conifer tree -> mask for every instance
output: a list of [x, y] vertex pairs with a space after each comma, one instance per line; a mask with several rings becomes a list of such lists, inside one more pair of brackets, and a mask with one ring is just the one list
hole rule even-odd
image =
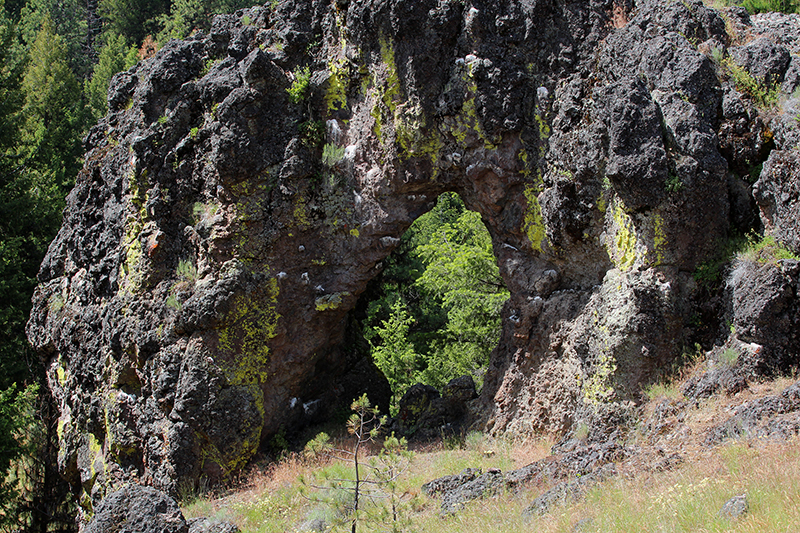
[[101, 49], [98, 62], [94, 67], [91, 79], [86, 81], [84, 89], [87, 99], [92, 122], [96, 121], [107, 113], [108, 109], [107, 102], [107, 94], [109, 83], [113, 75], [133, 66], [130, 53], [131, 48], [127, 46], [125, 37], [121, 35], [109, 35], [105, 46]]
[[45, 18], [42, 27], [30, 49], [22, 83], [22, 90], [25, 100], [22, 110], [23, 122], [21, 134], [22, 154], [26, 161], [26, 171], [34, 173], [35, 188], [47, 199], [54, 200], [65, 195], [80, 167], [80, 157], [81, 153], [80, 134], [83, 128], [84, 110], [79, 84], [67, 61], [67, 46], [64, 38], [55, 33], [49, 18]]

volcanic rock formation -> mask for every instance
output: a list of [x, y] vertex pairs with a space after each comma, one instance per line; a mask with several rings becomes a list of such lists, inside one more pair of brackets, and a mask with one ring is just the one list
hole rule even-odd
[[[697, 340], [714, 341], [731, 306], [729, 296], [710, 297], [694, 280], [698, 267], [716, 256], [730, 233], [764, 226], [797, 253], [798, 247], [797, 132], [793, 100], [769, 116], [756, 109], [757, 95], [740, 93], [731, 69], [788, 95], [798, 86], [797, 19], [750, 19], [738, 9], [722, 15], [697, 1], [565, 0], [283, 0], [216, 18], [210, 32], [167, 43], [154, 57], [115, 77], [108, 92], [109, 114], [88, 134], [85, 165], [67, 202], [64, 224], [43, 262], [28, 337], [49, 363], [49, 381], [60, 410], [60, 470], [84, 492], [84, 507], [130, 480], [175, 493], [180, 484], [232, 474], [281, 429], [312, 421], [363, 392], [385, 406], [389, 386], [371, 362], [349, 312], [410, 224], [445, 191], [454, 191], [485, 221], [510, 298], [503, 311], [502, 336], [471, 414], [474, 423], [495, 433], [563, 432], [599, 404], [637, 400], [641, 389]], [[758, 342], [797, 326], [797, 270], [775, 264], [750, 269], [784, 291], [763, 317], [771, 328]], [[778, 348], [781, 364], [797, 358], [797, 342], [781, 338]], [[754, 196], [745, 177], [766, 159]], [[735, 295], [760, 294], [744, 278], [735, 284]], [[769, 32], [788, 27], [780, 40]]]

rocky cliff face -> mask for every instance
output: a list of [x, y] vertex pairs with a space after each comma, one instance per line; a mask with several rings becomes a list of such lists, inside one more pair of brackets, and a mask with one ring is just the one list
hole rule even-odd
[[[60, 470], [83, 489], [87, 509], [111, 487], [132, 479], [175, 493], [180, 484], [234, 473], [281, 428], [302, 424], [365, 390], [374, 401], [385, 402], [389, 389], [367, 355], [348, 314], [405, 229], [445, 191], [456, 191], [484, 220], [511, 296], [503, 311], [503, 337], [494, 353], [481, 397], [473, 404], [473, 420], [494, 432], [564, 431], [600, 405], [630, 400], [696, 340], [720, 338], [715, 327], [755, 290], [743, 275], [728, 292], [710, 299], [693, 277], [699, 265], [715, 257], [732, 231], [763, 226], [798, 252], [795, 100], [762, 119], [751, 95], [741, 93], [718, 60], [729, 55], [741, 71], [790, 95], [800, 80], [792, 35], [800, 36], [797, 19], [763, 17], [754, 22], [735, 9], [724, 17], [699, 2], [509, 0], [501, 2], [433, 0], [288, 0], [216, 18], [210, 33], [168, 43], [151, 59], [114, 78], [108, 94], [110, 113], [88, 134], [86, 164], [68, 201], [64, 223], [44, 262], [29, 328], [30, 339], [50, 363], [50, 385], [60, 407]], [[766, 320], [765, 326], [737, 343], [764, 343], [746, 353], [769, 354], [771, 338], [780, 335], [780, 362], [796, 361], [797, 343], [783, 334], [797, 326], [797, 271], [777, 264], [756, 267], [775, 305], [743, 311]], [[766, 159], [753, 193], [745, 177]]]

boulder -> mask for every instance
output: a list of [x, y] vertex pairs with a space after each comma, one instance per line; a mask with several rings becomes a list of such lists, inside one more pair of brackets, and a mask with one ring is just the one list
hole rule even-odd
[[134, 484], [129, 484], [105, 497], [97, 507], [93, 517], [83, 530], [86, 533], [190, 533], [190, 530], [176, 502], [166, 494], [153, 488]]

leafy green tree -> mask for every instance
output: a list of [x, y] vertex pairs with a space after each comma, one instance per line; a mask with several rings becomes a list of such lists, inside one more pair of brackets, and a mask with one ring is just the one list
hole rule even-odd
[[127, 46], [125, 37], [121, 35], [109, 35], [106, 43], [100, 51], [98, 63], [94, 66], [91, 79], [85, 80], [84, 89], [93, 123], [106, 114], [108, 110], [107, 101], [107, 93], [110, 80], [115, 74], [133, 66], [135, 60], [131, 53], [132, 48]]
[[367, 290], [373, 297], [365, 312], [364, 335], [373, 345], [373, 358], [388, 378], [397, 400], [413, 382], [419, 381], [439, 388], [453, 378], [470, 373], [479, 385], [491, 352], [499, 340], [501, 307], [508, 297], [492, 251], [491, 239], [478, 214], [468, 211], [456, 193], [447, 193], [440, 196], [434, 209], [417, 219], [401, 240], [400, 245], [388, 260], [376, 289], [372, 287]]
[[420, 246], [418, 252], [427, 266], [416, 283], [428, 292], [441, 298], [442, 306], [447, 311], [447, 326], [440, 332], [443, 338], [429, 356], [429, 366], [424, 376], [429, 383], [440, 386], [453, 377], [466, 373], [480, 379], [480, 369], [488, 363], [489, 354], [499, 340], [500, 322], [500, 311], [509, 294], [502, 281], [491, 247], [491, 240], [477, 213], [464, 211], [455, 222], [442, 225], [428, 243]]

